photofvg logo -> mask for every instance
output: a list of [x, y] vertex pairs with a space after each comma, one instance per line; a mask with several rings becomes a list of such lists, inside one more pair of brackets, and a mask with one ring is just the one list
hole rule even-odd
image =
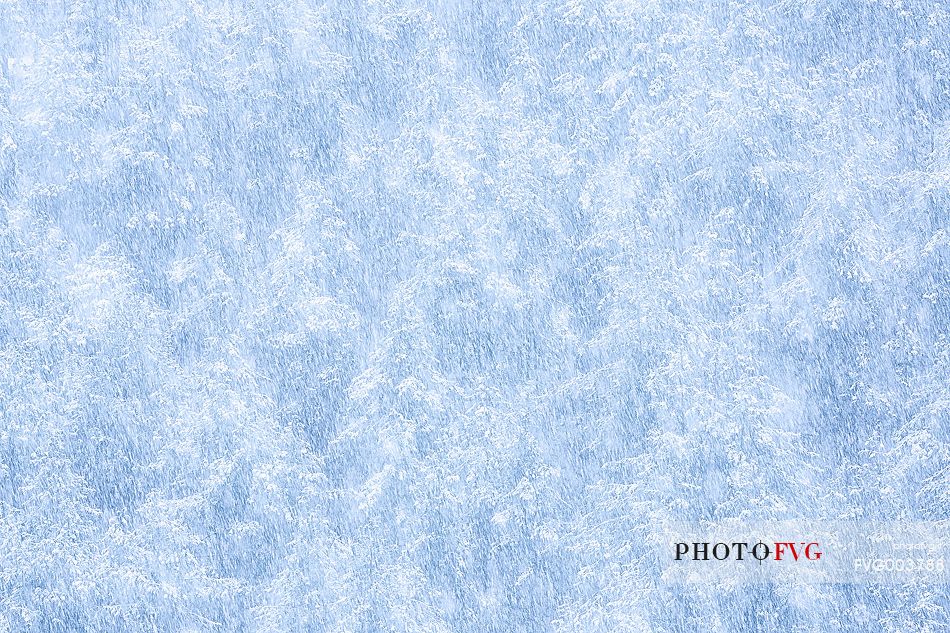
[[761, 562], [769, 560], [780, 562], [786, 557], [790, 556], [794, 561], [803, 560], [815, 561], [820, 560], [822, 555], [819, 542], [790, 541], [767, 543], [760, 541], [752, 545], [742, 542], [723, 543], [697, 542], [690, 543], [682, 542], [675, 544], [676, 560], [681, 560], [691, 554], [693, 560], [710, 560], [723, 561], [732, 558], [738, 561], [742, 561], [749, 557]]
[[779, 522], [696, 524], [678, 524], [670, 526], [656, 538], [661, 578], [671, 583], [760, 583], [863, 583], [950, 582], [947, 566], [950, 526], [936, 523], [903, 523], [787, 521]]

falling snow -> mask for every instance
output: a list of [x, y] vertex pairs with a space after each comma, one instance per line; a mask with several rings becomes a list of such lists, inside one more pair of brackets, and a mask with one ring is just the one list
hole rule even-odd
[[764, 521], [947, 522], [950, 510], [950, 9], [944, 0], [649, 0], [518, 2], [195, 0], [0, 0], [0, 633], [154, 631], [497, 632], [947, 631], [950, 627], [950, 592], [946, 583], [668, 583], [656, 563], [656, 536], [678, 522]]

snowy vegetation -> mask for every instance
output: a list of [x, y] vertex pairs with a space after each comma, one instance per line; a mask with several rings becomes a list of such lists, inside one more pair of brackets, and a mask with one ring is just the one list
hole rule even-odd
[[950, 10], [945, 0], [655, 0], [512, 2], [230, 0], [0, 0], [0, 632], [197, 631], [441, 632], [946, 631], [950, 624], [946, 585], [666, 586], [651, 563], [650, 536], [674, 521], [822, 519], [944, 522], [950, 519]]

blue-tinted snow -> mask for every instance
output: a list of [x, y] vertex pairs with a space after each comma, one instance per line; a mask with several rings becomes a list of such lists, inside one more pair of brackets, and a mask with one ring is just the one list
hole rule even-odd
[[950, 627], [946, 585], [668, 585], [658, 576], [650, 539], [668, 523], [728, 520], [947, 521], [950, 517], [950, 11], [944, 0], [650, 0], [518, 2], [195, 0], [1, 0], [0, 5], [0, 632], [151, 631], [517, 632], [942, 631]]

